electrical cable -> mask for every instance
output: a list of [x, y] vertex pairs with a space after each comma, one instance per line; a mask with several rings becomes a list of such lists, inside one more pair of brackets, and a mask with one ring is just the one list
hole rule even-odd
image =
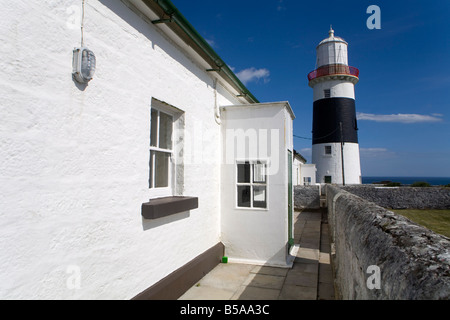
[[[327, 137], [335, 133], [339, 128], [337, 126], [337, 128], [328, 134], [321, 137], [314, 138], [316, 139], [314, 140], [319, 140]], [[307, 140], [312, 140], [312, 138], [303, 137], [295, 135], [293, 135], [294, 137]]]
[[82, 11], [81, 28], [81, 47], [84, 47], [84, 24], [85, 8], [85, 0], [83, 0], [82, 3]]
[[300, 139], [311, 140], [313, 140], [311, 138], [303, 137], [295, 135], [292, 135], [295, 137]]

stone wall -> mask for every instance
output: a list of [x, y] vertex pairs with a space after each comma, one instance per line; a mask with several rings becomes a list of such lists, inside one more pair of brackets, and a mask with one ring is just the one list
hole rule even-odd
[[373, 202], [382, 207], [392, 209], [450, 209], [450, 188], [434, 187], [423, 188], [417, 187], [380, 187], [368, 185], [354, 185], [350, 186], [344, 186], [343, 189], [369, 201]]
[[[327, 195], [328, 215], [332, 245], [332, 256], [335, 269], [335, 276], [340, 298], [346, 299], [450, 299], [450, 239], [435, 233], [414, 223], [407, 219], [337, 187], [329, 185], [326, 190]], [[371, 283], [377, 273], [367, 271], [370, 266], [375, 266], [379, 268], [380, 280], [379, 288], [369, 289], [367, 283]]]
[[311, 185], [305, 186], [299, 185], [294, 187], [294, 209], [316, 209], [320, 208], [320, 185]]

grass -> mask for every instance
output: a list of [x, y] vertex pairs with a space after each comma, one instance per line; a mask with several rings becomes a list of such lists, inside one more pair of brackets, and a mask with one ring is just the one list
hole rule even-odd
[[402, 215], [418, 224], [419, 224], [437, 233], [450, 237], [450, 210], [418, 210], [409, 209], [405, 210], [391, 210], [396, 213]]

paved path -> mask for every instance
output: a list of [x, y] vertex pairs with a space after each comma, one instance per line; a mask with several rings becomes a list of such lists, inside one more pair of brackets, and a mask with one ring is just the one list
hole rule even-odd
[[303, 211], [294, 213], [294, 239], [299, 248], [294, 261], [293, 267], [291, 269], [230, 263], [226, 264], [220, 264], [209, 273], [183, 295], [180, 300], [321, 300], [331, 300], [335, 298], [332, 271], [330, 260], [330, 247], [326, 215], [320, 211]]

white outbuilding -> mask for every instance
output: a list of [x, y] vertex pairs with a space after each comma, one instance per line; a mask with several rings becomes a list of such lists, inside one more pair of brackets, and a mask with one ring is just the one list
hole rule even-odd
[[294, 149], [293, 160], [293, 167], [292, 171], [293, 175], [293, 185], [316, 185], [316, 164], [308, 164], [306, 159]]

